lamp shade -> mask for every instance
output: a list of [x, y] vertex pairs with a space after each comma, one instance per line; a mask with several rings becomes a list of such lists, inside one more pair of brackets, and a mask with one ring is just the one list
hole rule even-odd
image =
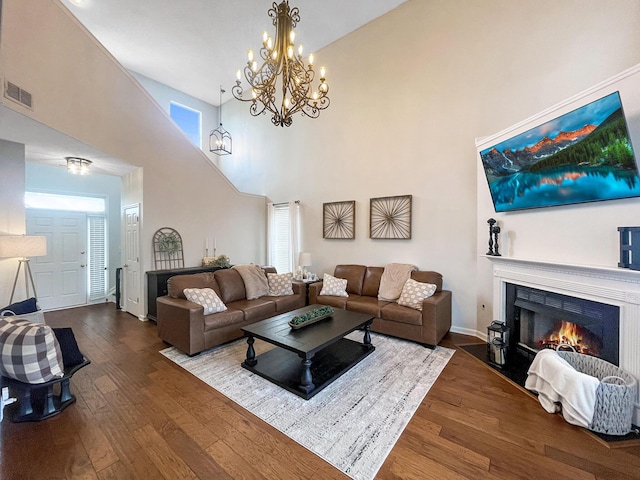
[[312, 265], [311, 254], [308, 252], [301, 252], [299, 255], [299, 265], [305, 267], [310, 266]]
[[0, 258], [10, 258], [36, 256], [43, 256], [47, 254], [47, 242], [45, 236], [35, 236], [14, 235], [10, 236], [0, 236]]

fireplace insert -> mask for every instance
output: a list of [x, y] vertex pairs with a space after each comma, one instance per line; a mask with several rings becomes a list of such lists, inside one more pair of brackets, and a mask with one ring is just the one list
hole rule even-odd
[[509, 343], [510, 355], [526, 356], [532, 360], [536, 353], [543, 348], [555, 348], [561, 344], [571, 345], [577, 352], [601, 358], [615, 365], [619, 365], [619, 307], [589, 300], [513, 284], [507, 284], [506, 301], [506, 322], [512, 332]]

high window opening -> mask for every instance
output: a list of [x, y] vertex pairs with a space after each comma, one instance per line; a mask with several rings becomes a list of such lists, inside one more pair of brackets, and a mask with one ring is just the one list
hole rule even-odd
[[201, 148], [201, 133], [202, 127], [201, 112], [191, 108], [172, 101], [170, 105], [169, 113], [171, 118], [198, 148]]
[[297, 261], [300, 250], [300, 207], [299, 202], [268, 204], [268, 227], [269, 231], [268, 242], [268, 264], [276, 268], [279, 273], [293, 272], [297, 265]]

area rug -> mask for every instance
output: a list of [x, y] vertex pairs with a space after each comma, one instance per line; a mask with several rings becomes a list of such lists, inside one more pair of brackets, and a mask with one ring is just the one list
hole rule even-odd
[[[455, 351], [440, 346], [433, 350], [411, 342], [372, 333], [372, 341], [375, 351], [346, 373], [311, 399], [305, 400], [240, 367], [246, 355], [246, 341], [242, 339], [226, 345], [208, 350], [195, 357], [190, 357], [173, 347], [161, 351], [162, 354], [289, 437], [354, 479], [361, 480], [373, 479], [421, 402]], [[274, 347], [256, 339], [255, 348], [258, 355]], [[362, 332], [355, 332], [346, 337], [362, 342]]]

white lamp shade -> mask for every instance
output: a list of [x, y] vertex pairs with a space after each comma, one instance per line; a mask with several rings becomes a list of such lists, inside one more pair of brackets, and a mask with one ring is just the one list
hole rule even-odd
[[312, 264], [311, 255], [309, 252], [301, 252], [299, 255], [299, 265], [304, 267], [313, 265]]
[[36, 256], [43, 256], [47, 254], [47, 242], [45, 236], [35, 236], [14, 235], [10, 236], [0, 236], [0, 258], [10, 258]]

